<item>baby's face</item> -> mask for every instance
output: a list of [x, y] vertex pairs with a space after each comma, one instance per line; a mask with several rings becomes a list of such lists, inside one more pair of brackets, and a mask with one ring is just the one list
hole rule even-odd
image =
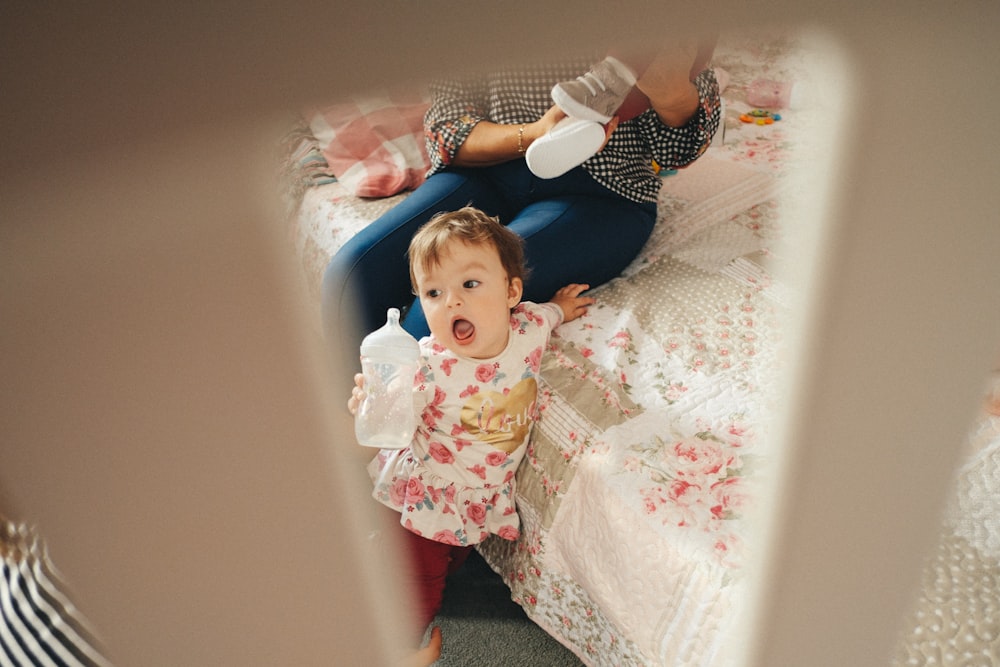
[[456, 239], [446, 245], [438, 264], [429, 267], [415, 266], [414, 275], [421, 304], [431, 332], [437, 341], [459, 356], [481, 359], [494, 358], [505, 349], [510, 331], [510, 310], [521, 300], [522, 284], [519, 278], [509, 280], [496, 251], [491, 245], [470, 245]]

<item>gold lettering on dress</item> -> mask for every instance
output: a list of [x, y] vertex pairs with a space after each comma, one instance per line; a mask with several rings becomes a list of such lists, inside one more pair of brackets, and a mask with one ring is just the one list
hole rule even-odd
[[534, 378], [530, 377], [521, 380], [506, 394], [490, 391], [481, 391], [469, 397], [461, 412], [461, 422], [470, 436], [490, 444], [496, 448], [509, 453], [520, 447], [529, 433], [536, 407], [537, 383]]

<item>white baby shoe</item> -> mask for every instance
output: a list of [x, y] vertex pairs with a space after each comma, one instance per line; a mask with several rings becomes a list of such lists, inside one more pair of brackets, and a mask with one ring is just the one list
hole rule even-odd
[[558, 177], [582, 163], [595, 154], [604, 144], [606, 134], [604, 126], [598, 122], [567, 117], [555, 125], [548, 133], [531, 143], [525, 154], [527, 165], [534, 175], [540, 178], [547, 179]]

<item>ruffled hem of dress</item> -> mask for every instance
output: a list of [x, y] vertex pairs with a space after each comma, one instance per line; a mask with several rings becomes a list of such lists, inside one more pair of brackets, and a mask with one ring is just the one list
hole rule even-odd
[[368, 470], [374, 484], [373, 497], [380, 502], [401, 513], [400, 523], [409, 530], [428, 539], [459, 546], [475, 545], [483, 541], [493, 533], [507, 540], [517, 540], [520, 524], [514, 499], [514, 482], [513, 477], [508, 483], [488, 488], [462, 486], [437, 475], [412, 458], [408, 448], [396, 451], [382, 451], [370, 464]]

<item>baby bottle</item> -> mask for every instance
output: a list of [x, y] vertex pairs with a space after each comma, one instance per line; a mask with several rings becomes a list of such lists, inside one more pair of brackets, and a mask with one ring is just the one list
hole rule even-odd
[[359, 407], [355, 420], [355, 431], [358, 442], [362, 445], [386, 449], [400, 449], [409, 445], [414, 434], [416, 426], [412, 392], [419, 361], [419, 346], [416, 340], [399, 325], [400, 311], [391, 307], [387, 312], [387, 323], [364, 338], [360, 347], [366, 397]]

